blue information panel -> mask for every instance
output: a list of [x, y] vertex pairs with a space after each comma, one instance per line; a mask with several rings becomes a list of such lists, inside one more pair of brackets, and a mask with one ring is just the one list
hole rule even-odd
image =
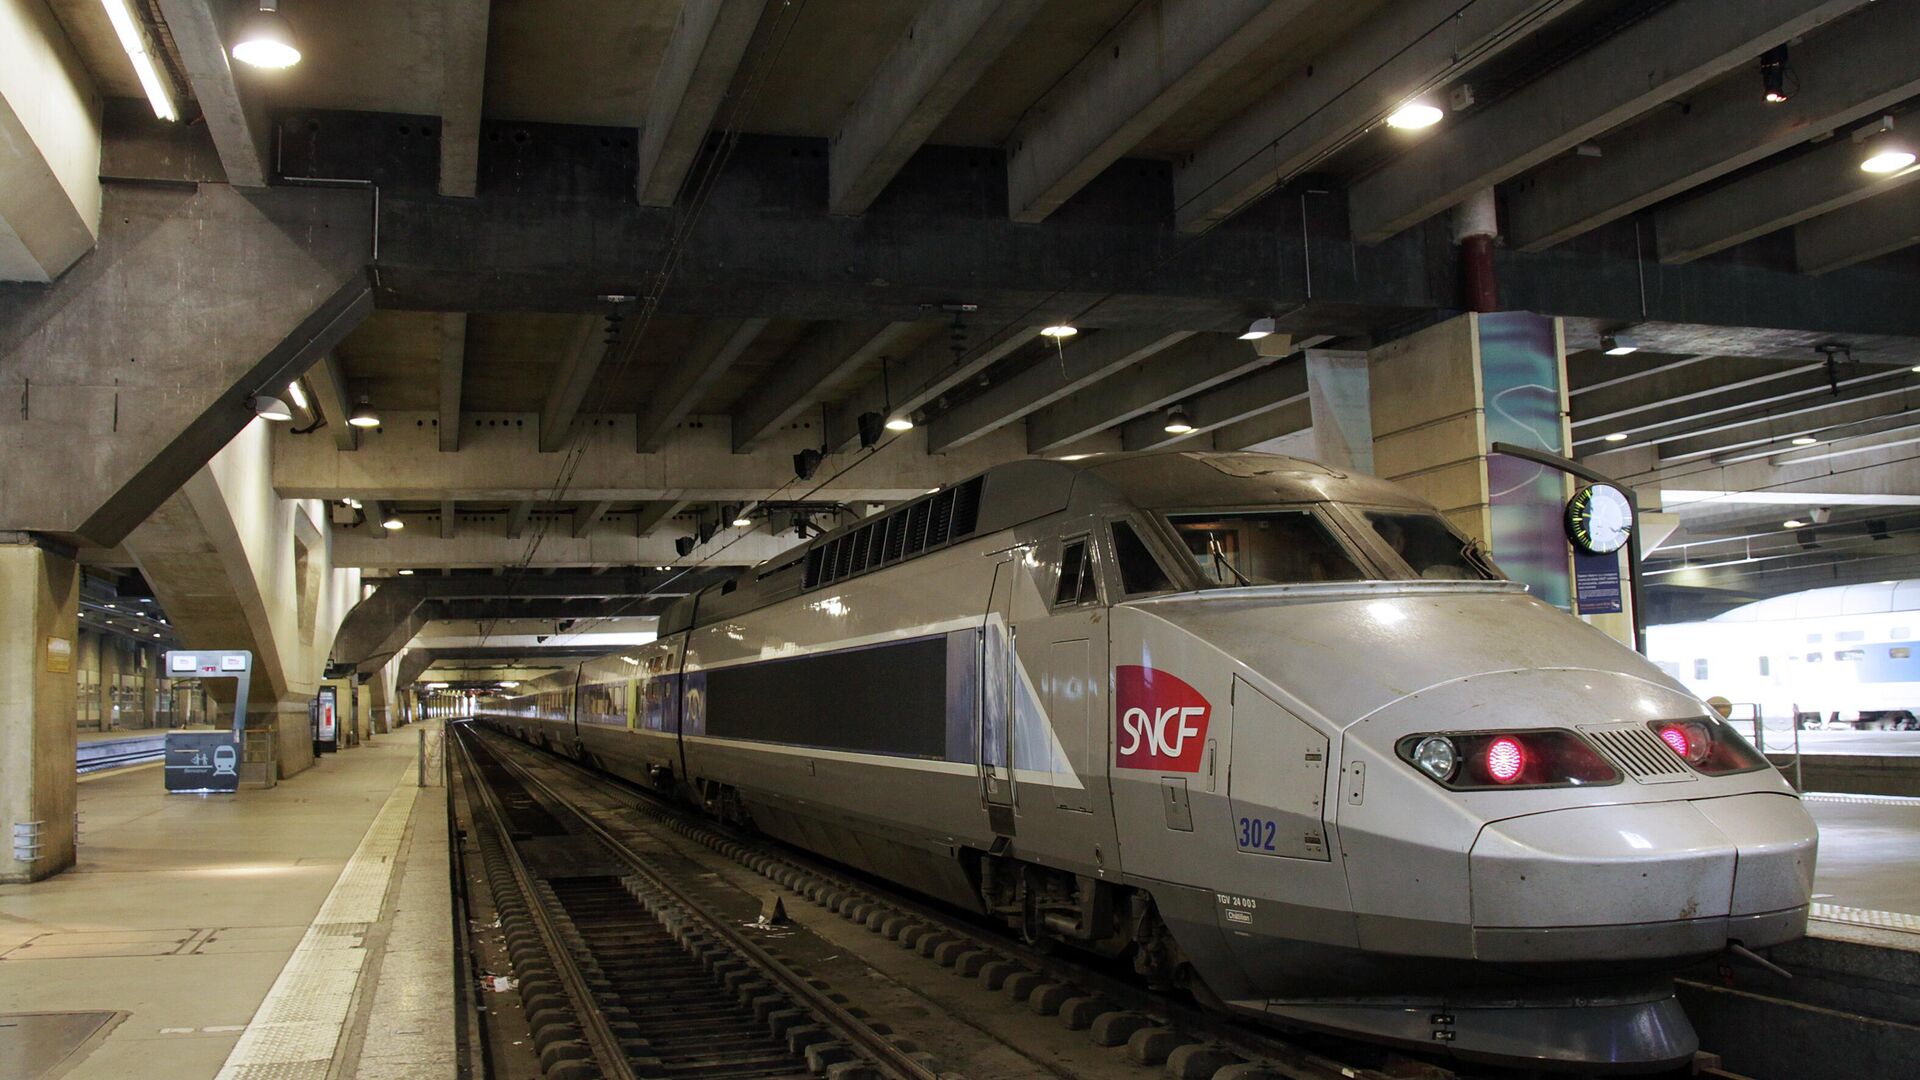
[[172, 731], [167, 734], [165, 745], [165, 789], [170, 792], [234, 792], [238, 790], [240, 754], [238, 738], [230, 731]]
[[1622, 581], [1619, 564], [1620, 553], [1592, 554], [1575, 550], [1574, 564], [1577, 610], [1582, 615], [1623, 612]]

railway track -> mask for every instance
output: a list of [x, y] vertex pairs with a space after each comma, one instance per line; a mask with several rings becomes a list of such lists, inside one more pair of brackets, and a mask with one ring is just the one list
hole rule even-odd
[[[544, 805], [569, 805], [588, 832], [645, 866], [639, 848], [666, 842], [683, 851], [719, 856], [803, 899], [973, 983], [980, 991], [1025, 1004], [1028, 1010], [1084, 1035], [1095, 1046], [1117, 1048], [1129, 1065], [1161, 1067], [1168, 1076], [1225, 1080], [1470, 1080], [1526, 1076], [1523, 1072], [1432, 1061], [1333, 1036], [1283, 1035], [1214, 1013], [1070, 955], [1052, 954], [1026, 946], [990, 925], [938, 908], [772, 842], [723, 827], [643, 790], [499, 736], [467, 729], [462, 740]], [[862, 1065], [877, 1075], [952, 1076], [926, 1055], [904, 1054], [918, 1071], [895, 1073], [870, 1056], [869, 1038], [894, 1047], [886, 1026], [858, 1016], [855, 1030], [837, 1029], [833, 1044], [862, 1055]], [[623, 1023], [651, 1005], [690, 1000], [667, 994], [616, 1003]], [[595, 942], [576, 916], [570, 943], [591, 952]], [[830, 991], [789, 970], [790, 978], [833, 1001]], [[683, 916], [698, 899], [679, 893], [676, 916]], [[1732, 1077], [1711, 1067], [1707, 1058], [1693, 1074]], [[695, 981], [703, 1002], [711, 995], [707, 983]], [[601, 882], [595, 895], [608, 896], [613, 886]], [[802, 1074], [820, 1062], [799, 1062]]]

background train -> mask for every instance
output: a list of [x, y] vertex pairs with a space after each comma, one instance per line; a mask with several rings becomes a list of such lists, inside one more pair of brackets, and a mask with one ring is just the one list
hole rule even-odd
[[1702, 697], [1720, 696], [1740, 707], [1753, 706], [1769, 726], [1920, 729], [1920, 585], [1920, 581], [1906, 580], [1820, 588], [1754, 602], [1706, 621], [1649, 628], [1649, 656], [1665, 671]]
[[1149, 980], [1186, 985], [1204, 1002], [1241, 1013], [1489, 1059], [1561, 1067], [1663, 1068], [1689, 1059], [1698, 1041], [1672, 995], [1671, 970], [1739, 943], [1757, 949], [1804, 933], [1816, 840], [1814, 825], [1781, 777], [1683, 686], [1637, 655], [1509, 582], [1432, 508], [1381, 480], [1269, 455], [1166, 452], [1007, 464], [843, 528], [674, 606], [656, 642], [544, 679], [482, 709], [485, 723], [687, 797], [712, 813], [1010, 924], [1031, 940], [1054, 939], [1131, 961]]

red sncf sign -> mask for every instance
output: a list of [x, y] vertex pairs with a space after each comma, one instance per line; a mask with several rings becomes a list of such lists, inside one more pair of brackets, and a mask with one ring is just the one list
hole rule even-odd
[[1211, 713], [1210, 703], [1196, 688], [1166, 672], [1138, 665], [1115, 665], [1117, 733], [1115, 767], [1177, 772], [1198, 772]]

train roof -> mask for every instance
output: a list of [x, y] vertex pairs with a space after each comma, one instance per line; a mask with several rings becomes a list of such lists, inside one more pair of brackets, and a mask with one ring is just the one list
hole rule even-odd
[[1708, 621], [1721, 622], [1747, 622], [1798, 619], [1831, 616], [1888, 613], [1920, 610], [1920, 580], [1900, 580], [1818, 588], [1761, 600], [1726, 612]]

